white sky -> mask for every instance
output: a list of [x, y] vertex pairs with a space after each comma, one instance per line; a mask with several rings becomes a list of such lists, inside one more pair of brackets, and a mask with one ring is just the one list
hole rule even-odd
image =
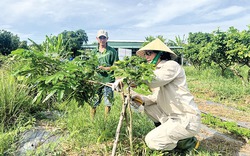
[[189, 32], [206, 32], [210, 33], [218, 28], [226, 32], [231, 25], [239, 30], [248, 30], [248, 25], [250, 25], [250, 0], [0, 0], [0, 30], [7, 30], [20, 37], [20, 40], [26, 40], [29, 38], [38, 43], [40, 43], [45, 40], [45, 35], [57, 35], [65, 30], [71, 31], [75, 31], [82, 28], [87, 33], [89, 40], [88, 44], [96, 41], [95, 37], [98, 29], [106, 29], [109, 33], [109, 40], [139, 40], [144, 41], [147, 36], [154, 36], [161, 35], [167, 39], [174, 39], [174, 36], [187, 37]]

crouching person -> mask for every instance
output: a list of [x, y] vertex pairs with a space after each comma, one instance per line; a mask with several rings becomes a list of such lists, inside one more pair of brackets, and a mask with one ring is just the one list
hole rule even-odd
[[197, 147], [199, 143], [195, 136], [199, 132], [201, 123], [200, 112], [197, 106], [194, 101], [193, 97], [188, 89], [186, 81], [186, 76], [183, 68], [176, 62], [172, 60], [176, 58], [176, 54], [167, 47], [160, 39], [156, 39], [140, 49], [135, 53], [139, 56], [147, 59], [148, 63], [155, 64], [156, 67], [154, 72], [155, 76], [152, 81], [149, 85], [152, 89], [152, 94], [147, 96], [136, 94], [132, 96], [132, 99], [135, 103], [140, 104], [139, 100], [143, 103], [145, 112], [148, 116], [155, 124], [156, 128], [155, 128], [148, 133], [145, 138], [145, 142], [150, 149], [157, 150], [165, 150], [169, 151], [174, 150], [184, 152], [189, 151]]

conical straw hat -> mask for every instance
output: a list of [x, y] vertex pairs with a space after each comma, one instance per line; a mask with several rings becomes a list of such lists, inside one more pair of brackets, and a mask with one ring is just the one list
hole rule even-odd
[[139, 49], [136, 53], [137, 55], [141, 57], [145, 57], [144, 55], [145, 51], [150, 50], [156, 51], [160, 51], [170, 53], [171, 59], [174, 60], [177, 56], [173, 51], [158, 38], [157, 38], [145, 46]]

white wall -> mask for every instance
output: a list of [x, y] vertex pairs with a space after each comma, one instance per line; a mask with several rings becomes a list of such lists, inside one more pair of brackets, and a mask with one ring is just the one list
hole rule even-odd
[[118, 50], [119, 60], [123, 60], [124, 57], [127, 56], [131, 57], [132, 55], [132, 50], [130, 49], [126, 49], [118, 48]]

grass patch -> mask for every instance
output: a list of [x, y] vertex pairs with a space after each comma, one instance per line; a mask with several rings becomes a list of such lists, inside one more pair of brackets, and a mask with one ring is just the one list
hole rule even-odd
[[202, 114], [202, 121], [203, 123], [211, 126], [225, 129], [230, 133], [233, 135], [236, 135], [243, 138], [246, 137], [248, 139], [250, 139], [250, 130], [246, 128], [240, 127], [235, 122], [223, 121], [222, 120], [215, 117], [210, 114]]
[[[77, 102], [73, 101], [66, 103], [60, 105], [59, 110], [64, 112], [63, 117], [56, 121], [56, 125], [60, 125], [61, 129], [66, 129], [70, 135], [69, 141], [70, 143], [74, 142], [75, 146], [71, 148], [76, 151], [81, 152], [82, 148], [83, 148], [85, 152], [90, 153], [96, 150], [96, 147], [98, 145], [103, 148], [101, 153], [106, 152], [110, 152], [112, 149], [114, 139], [122, 107], [120, 96], [117, 94], [115, 94], [115, 103], [110, 113], [106, 119], [104, 116], [104, 107], [102, 103], [98, 108], [97, 106], [97, 112], [95, 118], [91, 120], [90, 113], [90, 107], [87, 103], [79, 108]], [[143, 142], [142, 136], [145, 136], [153, 127], [153, 123], [143, 114], [137, 113], [133, 113], [133, 134], [136, 143], [139, 140]], [[129, 150], [128, 136], [127, 125], [126, 121], [123, 121], [123, 125], [121, 131], [119, 140], [120, 142], [118, 146], [117, 152], [126, 152], [124, 151], [127, 147]], [[92, 145], [95, 148], [91, 149]]]
[[[115, 103], [110, 113], [106, 119], [104, 116], [104, 108], [103, 103], [97, 108], [97, 112], [93, 121], [90, 116], [90, 107], [86, 104], [80, 107], [79, 108], [77, 102], [73, 101], [66, 103], [62, 103], [58, 109], [63, 113], [62, 117], [57, 120], [55, 125], [59, 126], [63, 129], [68, 132], [70, 137], [68, 139], [64, 144], [65, 151], [70, 151], [74, 153], [81, 153], [87, 155], [111, 155], [114, 140], [122, 106], [121, 99], [119, 95], [115, 93]], [[146, 134], [154, 128], [153, 122], [143, 113], [133, 112], [132, 116], [133, 124], [133, 143], [134, 155], [138, 155], [151, 156], [153, 155], [158, 156], [166, 154], [167, 152], [158, 151], [150, 150], [146, 145], [144, 141]], [[127, 125], [126, 121], [123, 121], [123, 125], [120, 134], [118, 145], [116, 152], [117, 155], [131, 155]], [[203, 149], [198, 149], [198, 151], [193, 151], [191, 155], [216, 155], [216, 152], [209, 152]], [[175, 154], [171, 154], [174, 156]]]
[[246, 86], [244, 86], [239, 78], [231, 76], [230, 72], [227, 77], [222, 77], [220, 74], [219, 70], [215, 69], [211, 69], [197, 70], [193, 68], [195, 67], [189, 66], [185, 66], [185, 69], [189, 88], [191, 91], [195, 96], [195, 97], [204, 99], [223, 104], [229, 106], [234, 107], [240, 110], [246, 111], [250, 111], [249, 101], [250, 89], [250, 85]]
[[29, 94], [29, 90], [25, 85], [17, 83], [16, 79], [7, 71], [5, 70], [0, 70], [0, 120], [1, 126], [0, 128], [5, 130], [10, 129], [21, 123], [25, 123], [31, 119], [30, 113], [31, 109], [35, 106], [31, 103], [31, 98]]

